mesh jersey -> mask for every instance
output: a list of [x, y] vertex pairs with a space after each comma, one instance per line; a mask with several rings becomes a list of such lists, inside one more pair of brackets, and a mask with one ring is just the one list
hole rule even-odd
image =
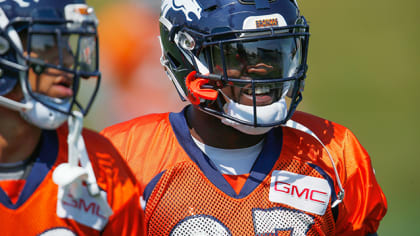
[[[296, 112], [293, 119], [311, 129], [322, 141], [332, 154], [346, 193], [343, 203], [338, 205], [336, 219], [330, 205], [335, 199], [338, 188], [332, 164], [321, 144], [308, 134], [291, 128], [283, 127], [274, 129], [268, 133], [263, 149], [240, 192], [236, 192], [195, 144], [191, 138], [183, 112], [177, 113], [155, 114], [142, 117], [107, 128], [102, 132], [110, 138], [128, 162], [140, 183], [140, 188], [146, 201], [145, 216], [148, 235], [189, 235], [195, 233], [206, 235], [364, 235], [375, 232], [386, 211], [387, 206], [385, 197], [376, 181], [368, 155], [351, 132], [344, 127], [326, 120], [301, 112]], [[276, 181], [278, 173], [286, 173], [290, 176], [298, 176], [295, 182]], [[313, 210], [321, 204], [326, 208], [322, 211]], [[322, 188], [318, 187], [319, 180], [324, 184]], [[287, 197], [279, 200], [278, 195]]]
[[[56, 211], [58, 186], [52, 181], [52, 173], [58, 164], [67, 162], [67, 128], [65, 124], [56, 131], [43, 131], [41, 148], [29, 175], [16, 203], [12, 203], [6, 193], [0, 187], [0, 235], [128, 235], [140, 235], [140, 225], [142, 214], [139, 202], [139, 193], [135, 178], [124, 161], [109, 141], [97, 133], [87, 130], [83, 130], [83, 135], [90, 160], [100, 188], [107, 193], [107, 200], [113, 212], [102, 232], [94, 229], [73, 219], [58, 217]], [[81, 198], [73, 206], [89, 216], [97, 216], [101, 214], [100, 206]]]

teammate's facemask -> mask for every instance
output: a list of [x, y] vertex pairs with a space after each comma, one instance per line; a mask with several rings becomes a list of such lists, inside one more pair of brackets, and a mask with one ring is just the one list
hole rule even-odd
[[[5, 69], [0, 82], [5, 82], [7, 86], [0, 91], [0, 95], [5, 95], [15, 86], [18, 79], [22, 90], [23, 99], [17, 102], [2, 96], [0, 98], [0, 104], [19, 111], [26, 120], [44, 129], [55, 129], [65, 121], [74, 108], [81, 111], [83, 115], [87, 114], [95, 96], [99, 85], [100, 75], [98, 68], [97, 20], [92, 9], [85, 5], [68, 0], [58, 3], [45, 1], [34, 3], [33, 10], [29, 7], [22, 9], [21, 14], [26, 13], [26, 16], [14, 16], [15, 11], [9, 12], [4, 7], [0, 9], [3, 13], [0, 19], [2, 41], [9, 48], [6, 54], [2, 55], [0, 63]], [[87, 90], [82, 94], [89, 94], [87, 99], [79, 99], [80, 89]]]

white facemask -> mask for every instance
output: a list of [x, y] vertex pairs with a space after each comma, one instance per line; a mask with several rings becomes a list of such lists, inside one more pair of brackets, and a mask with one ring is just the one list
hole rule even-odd
[[[257, 117], [257, 124], [271, 124], [285, 119], [287, 115], [288, 110], [287, 105], [285, 98], [288, 91], [291, 87], [291, 82], [286, 82], [284, 86], [280, 100], [269, 105], [256, 107]], [[249, 106], [240, 104], [235, 102], [227, 96], [221, 91], [220, 92], [226, 100], [226, 103], [223, 108], [225, 113], [230, 116], [243, 120], [249, 123], [254, 123], [254, 110], [253, 106]], [[270, 131], [273, 127], [257, 127], [246, 125], [241, 124], [232, 120], [225, 118], [221, 118], [222, 123], [229, 126], [233, 127], [238, 130], [244, 133], [251, 135], [261, 135], [266, 133]]]
[[[287, 105], [284, 97], [278, 101], [266, 106], [256, 106], [257, 116], [257, 124], [268, 124], [272, 123], [277, 122], [286, 118], [287, 114]], [[224, 97], [227, 101], [223, 108], [225, 113], [230, 116], [252, 123], [254, 122], [253, 106], [249, 106], [240, 104], [235, 102], [226, 96]], [[251, 135], [259, 135], [264, 134], [271, 130], [274, 127], [255, 127], [241, 124], [232, 120], [225, 118], [221, 118], [222, 123], [230, 126], [244, 133]]]

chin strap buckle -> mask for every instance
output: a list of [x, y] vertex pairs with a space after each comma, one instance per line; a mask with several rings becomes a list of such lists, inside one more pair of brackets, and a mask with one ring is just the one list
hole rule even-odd
[[188, 90], [188, 97], [190, 101], [193, 105], [197, 105], [201, 103], [201, 99], [212, 100], [216, 100], [218, 95], [217, 91], [213, 89], [202, 88], [202, 86], [209, 83], [209, 79], [207, 79], [201, 78], [196, 76], [197, 72], [196, 71], [192, 71], [187, 75], [185, 83]]

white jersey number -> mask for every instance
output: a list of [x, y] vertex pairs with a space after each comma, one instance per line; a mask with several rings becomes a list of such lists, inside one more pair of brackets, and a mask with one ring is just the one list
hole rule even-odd
[[197, 215], [189, 217], [184, 219], [179, 223], [175, 227], [170, 234], [170, 236], [210, 236], [214, 235], [221, 236], [230, 236], [232, 235], [225, 225], [216, 219], [210, 216], [204, 215]]
[[310, 228], [314, 223], [314, 218], [304, 213], [294, 210], [282, 208], [275, 208], [266, 210], [260, 209], [256, 209], [253, 211], [254, 227], [256, 235], [276, 235], [276, 233], [282, 232], [289, 231], [291, 236], [302, 236], [306, 235]]
[[[289, 232], [293, 236], [304, 236], [314, 223], [314, 219], [310, 216], [298, 211], [282, 208], [274, 208], [272, 209], [257, 209], [253, 210], [253, 220], [255, 235], [274, 235], [280, 232]], [[178, 223], [174, 228], [170, 234], [172, 236], [176, 236], [180, 235], [187, 236], [209, 236], [213, 235], [222, 236], [230, 236], [232, 235], [229, 229], [222, 223], [213, 217], [205, 215], [197, 215], [188, 217]]]

